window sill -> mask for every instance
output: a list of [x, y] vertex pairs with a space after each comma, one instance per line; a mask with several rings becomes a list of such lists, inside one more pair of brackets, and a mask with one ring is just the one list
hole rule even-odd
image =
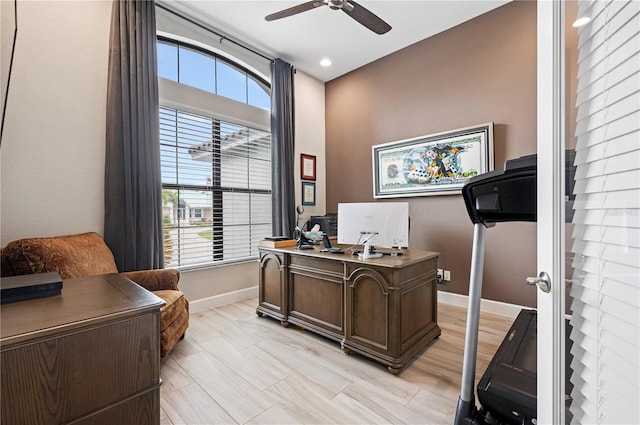
[[214, 263], [191, 265], [176, 267], [165, 267], [176, 269], [182, 272], [198, 271], [206, 269], [212, 269], [216, 268], [243, 264], [254, 263], [258, 260], [258, 256], [254, 257], [251, 257], [240, 259], [223, 261]]

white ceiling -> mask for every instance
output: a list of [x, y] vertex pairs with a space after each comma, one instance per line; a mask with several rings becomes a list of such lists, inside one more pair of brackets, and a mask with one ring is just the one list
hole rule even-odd
[[[324, 6], [275, 21], [266, 22], [264, 16], [307, 1], [237, 0], [233, 1], [219, 0], [182, 0], [170, 2], [173, 6], [258, 49], [273, 57], [279, 57], [290, 63], [296, 68], [324, 82], [331, 80], [398, 50], [450, 28], [509, 2], [511, 0], [458, 0], [422, 1], [358, 0], [358, 2], [391, 25], [392, 30], [383, 35], [376, 34], [358, 23], [344, 12]], [[334, 65], [326, 68], [320, 66], [319, 61], [328, 57]]]

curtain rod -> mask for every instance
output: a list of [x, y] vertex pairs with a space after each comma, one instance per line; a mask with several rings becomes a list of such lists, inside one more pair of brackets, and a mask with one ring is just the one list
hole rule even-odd
[[201, 24], [195, 21], [188, 17], [183, 15], [160, 4], [159, 5], [156, 1], [155, 6], [160, 8], [198, 27], [219, 37], [221, 42], [225, 40], [233, 44], [267, 60], [273, 63], [274, 59], [266, 56], [240, 43]]

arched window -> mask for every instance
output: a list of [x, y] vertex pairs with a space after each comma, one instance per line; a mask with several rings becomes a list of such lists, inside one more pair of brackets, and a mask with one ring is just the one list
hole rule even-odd
[[165, 264], [170, 267], [195, 267], [256, 258], [258, 241], [271, 234], [271, 145], [269, 124], [270, 88], [267, 82], [255, 73], [228, 58], [194, 45], [158, 36], [158, 64], [160, 99], [160, 140], [165, 232]]

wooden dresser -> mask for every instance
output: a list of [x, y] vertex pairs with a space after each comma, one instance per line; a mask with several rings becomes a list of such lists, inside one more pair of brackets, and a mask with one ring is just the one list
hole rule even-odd
[[438, 253], [404, 249], [403, 255], [361, 260], [349, 253], [339, 254], [320, 252], [316, 250], [297, 250], [293, 248], [260, 248], [259, 303], [256, 313], [279, 319], [285, 327], [291, 323], [340, 342], [344, 352], [354, 351], [387, 365], [390, 372], [397, 374], [431, 341], [442, 333], [437, 324], [437, 267]]
[[163, 301], [145, 289], [117, 274], [104, 275], [64, 280], [62, 295], [1, 305], [1, 320], [0, 357], [1, 377], [1, 424], [7, 424], [160, 424], [160, 402], [159, 398], [160, 366], [159, 316]]

